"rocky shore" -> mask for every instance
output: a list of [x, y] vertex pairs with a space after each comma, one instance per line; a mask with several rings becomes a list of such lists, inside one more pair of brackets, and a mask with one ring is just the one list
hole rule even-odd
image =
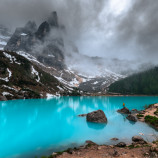
[[132, 144], [127, 144], [123, 142], [121, 142], [115, 145], [98, 145], [95, 143], [91, 141], [86, 141], [84, 146], [78, 147], [80, 148], [69, 149], [65, 151], [56, 153], [52, 153], [52, 155], [48, 158], [104, 158], [102, 157], [111, 158], [115, 157], [122, 158], [157, 158], [158, 156], [158, 142], [148, 143], [145, 141], [139, 136], [135, 136], [133, 137], [132, 138]]
[[[98, 158], [106, 157], [107, 158], [111, 158], [115, 157], [122, 158], [158, 158], [158, 141], [155, 141], [151, 143], [144, 140], [142, 137], [138, 136], [134, 136], [130, 139], [132, 139], [132, 143], [131, 144], [127, 144], [124, 142], [119, 142], [119, 138], [113, 138], [110, 140], [118, 142], [114, 145], [98, 145], [95, 143], [91, 141], [86, 141], [84, 145], [78, 148], [69, 149], [65, 151], [61, 152], [54, 153], [48, 158]], [[140, 121], [145, 122], [153, 126], [153, 127], [158, 129], [158, 124], [157, 120], [158, 112], [158, 104], [152, 104], [150, 105], [145, 107], [145, 110], [139, 111], [136, 109], [131, 110], [131, 111], [127, 108], [125, 107], [121, 109], [118, 110], [119, 113], [127, 115], [126, 119], [127, 118], [130, 121], [135, 121], [133, 122]], [[97, 118], [95, 115], [100, 113], [100, 111], [99, 110], [88, 114], [82, 114], [78, 116], [81, 117], [86, 117], [90, 114], [91, 115], [93, 119], [100, 118], [98, 114]], [[154, 118], [153, 121], [149, 119]]]

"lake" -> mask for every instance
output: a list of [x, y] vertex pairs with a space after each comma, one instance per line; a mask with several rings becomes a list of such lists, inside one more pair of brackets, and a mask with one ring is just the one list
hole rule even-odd
[[[119, 141], [123, 141], [128, 143], [131, 142], [131, 137], [140, 133], [144, 134], [143, 138], [148, 141], [153, 141], [158, 132], [146, 124], [141, 122], [133, 123], [127, 120], [125, 116], [115, 112], [122, 107], [123, 101], [128, 109], [133, 109], [144, 110], [144, 105], [148, 105], [154, 103], [158, 103], [158, 97], [128, 97], [64, 97], [48, 99], [38, 99], [22, 100], [6, 101], [0, 102], [0, 158], [26, 158], [35, 158], [35, 156], [51, 155], [53, 151], [57, 151], [66, 149], [69, 147], [73, 147], [83, 145], [86, 140], [91, 140], [99, 144], [111, 144], [115, 143], [109, 139], [116, 137], [120, 139]], [[77, 115], [86, 113], [91, 112], [98, 109], [102, 109], [105, 113], [107, 117], [109, 123], [105, 124], [87, 123], [85, 117], [78, 117]]]

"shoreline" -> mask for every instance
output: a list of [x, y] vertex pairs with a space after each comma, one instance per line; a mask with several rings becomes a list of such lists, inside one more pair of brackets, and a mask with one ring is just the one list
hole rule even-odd
[[54, 98], [67, 97], [158, 97], [158, 95], [113, 95], [109, 94], [111, 95], [107, 94], [105, 95], [87, 95], [73, 96], [68, 96], [62, 95], [64, 96], [60, 95], [62, 96], [56, 96], [49, 98], [45, 97], [39, 98], [33, 98], [19, 99], [14, 99], [0, 100], [0, 102], [3, 101], [7, 101], [18, 100], [22, 100], [37, 99], [50, 99]]
[[78, 148], [74, 148], [72, 149], [70, 148], [64, 151], [58, 152], [54, 152], [47, 158], [90, 158], [94, 157], [95, 158], [99, 158], [103, 157], [110, 158], [116, 157], [121, 158], [137, 158], [135, 157], [140, 158], [144, 157], [149, 158], [152, 156], [152, 158], [157, 157], [158, 155], [158, 142], [156, 141], [152, 143], [146, 142], [143, 143], [138, 141], [139, 142], [134, 142], [134, 141], [130, 144], [126, 144], [122, 142], [119, 143], [115, 145], [99, 145], [91, 141], [87, 141], [86, 140], [85, 145], [81, 146]]
[[[158, 142], [157, 137], [156, 137], [154, 142], [150, 143], [151, 142], [145, 142], [143, 139], [144, 143], [138, 142], [133, 142], [129, 144], [127, 144], [123, 142], [118, 143], [119, 142], [117, 138], [113, 138], [113, 140], [117, 142], [118, 144], [112, 145], [99, 145], [91, 141], [86, 141], [89, 143], [85, 145], [78, 148], [70, 149], [70, 148], [65, 151], [61, 152], [53, 153], [52, 154], [49, 158], [82, 158], [89, 158], [93, 157], [97, 158], [104, 157], [111, 158], [115, 157], [122, 158], [127, 158], [125, 157], [131, 158], [135, 157], [140, 158], [144, 157], [149, 158], [157, 158], [158, 156]], [[153, 113], [158, 109], [158, 103], [156, 104], [152, 104], [148, 106], [145, 110], [138, 111], [138, 113], [134, 114], [135, 116], [139, 115], [143, 113], [144, 115], [144, 117], [139, 118], [137, 117], [139, 122], [140, 121], [146, 123], [152, 127], [150, 128], [156, 128], [154, 129], [158, 130], [158, 126], [154, 126], [149, 123], [146, 122], [144, 118], [149, 115], [153, 116], [157, 116]], [[126, 145], [119, 146], [117, 145], [120, 144], [122, 144], [121, 143]]]

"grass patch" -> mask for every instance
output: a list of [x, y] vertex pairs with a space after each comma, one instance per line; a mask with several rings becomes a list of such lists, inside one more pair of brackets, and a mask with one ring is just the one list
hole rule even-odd
[[135, 148], [139, 148], [140, 146], [129, 145], [128, 148], [131, 149]]
[[157, 110], [153, 113], [158, 116], [158, 107]]
[[154, 126], [158, 127], [158, 118], [154, 116], [147, 115], [146, 117], [145, 115], [145, 122], [146, 122]]
[[137, 114], [137, 118], [141, 118], [145, 116], [141, 114]]

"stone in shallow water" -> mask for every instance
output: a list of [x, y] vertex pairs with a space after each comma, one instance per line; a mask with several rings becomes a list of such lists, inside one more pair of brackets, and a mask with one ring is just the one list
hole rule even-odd
[[132, 109], [131, 112], [133, 114], [139, 113], [141, 112], [136, 109]]
[[87, 114], [86, 119], [88, 122], [102, 123], [107, 123], [107, 117], [106, 117], [104, 112], [101, 110], [96, 110], [98, 111], [94, 111], [92, 112]]
[[110, 140], [115, 141], [120, 140], [117, 138], [113, 138]]
[[126, 118], [130, 121], [137, 122], [137, 118], [133, 115], [129, 114]]
[[124, 108], [117, 110], [117, 112], [124, 114], [131, 114], [130, 110], [128, 108], [124, 107]]
[[137, 143], [142, 144], [146, 143], [146, 141], [140, 136], [133, 136], [132, 139], [132, 141]]
[[78, 115], [78, 117], [84, 117], [88, 115], [86, 114], [82, 114]]
[[126, 143], [122, 142], [119, 143], [115, 146], [120, 147], [125, 147], [126, 145]]

